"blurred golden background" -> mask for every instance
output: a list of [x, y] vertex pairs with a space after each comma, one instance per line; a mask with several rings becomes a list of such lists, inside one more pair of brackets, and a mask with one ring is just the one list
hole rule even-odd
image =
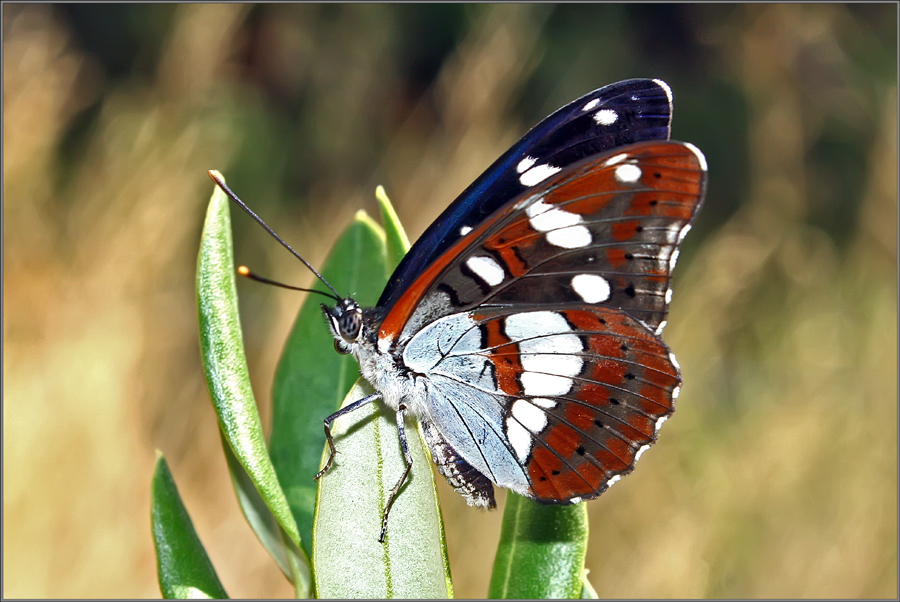
[[[590, 580], [601, 597], [897, 597], [897, 4], [698, 5], [3, 5], [3, 597], [159, 597], [149, 521], [149, 488], [155, 448], [165, 453], [193, 521], [230, 596], [287, 598], [293, 592], [244, 521], [233, 494], [200, 364], [193, 281], [200, 227], [212, 186], [205, 171], [213, 168], [315, 266], [357, 208], [375, 214], [374, 187], [384, 183], [412, 239], [477, 175], [530, 127], [565, 102], [602, 85], [630, 77], [662, 77], [675, 91], [673, 138], [693, 142], [705, 152], [711, 169], [707, 202], [681, 256], [666, 337], [686, 374], [678, 411], [636, 473], [591, 505]], [[239, 286], [248, 361], [265, 422], [274, 367], [302, 296], [244, 281]], [[471, 510], [445, 486], [440, 493], [457, 597], [485, 596], [502, 513]], [[249, 220], [235, 214], [236, 259], [278, 279], [302, 285], [312, 280], [299, 264]]]

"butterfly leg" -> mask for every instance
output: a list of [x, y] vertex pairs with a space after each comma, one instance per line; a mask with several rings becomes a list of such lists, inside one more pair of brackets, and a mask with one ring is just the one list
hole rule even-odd
[[400, 489], [406, 480], [410, 472], [412, 464], [412, 460], [408, 445], [405, 429], [405, 417], [406, 407], [401, 404], [396, 413], [396, 418], [401, 447], [404, 455], [406, 467], [398, 482], [392, 489], [389, 495], [383, 516], [381, 533], [378, 542], [383, 544], [386, 534], [388, 516], [391, 508]]
[[337, 451], [335, 447], [330, 427], [334, 420], [376, 400], [382, 397], [380, 393], [376, 393], [356, 401], [332, 414], [324, 420], [324, 429], [327, 441], [330, 451], [329, 457], [324, 467], [315, 475], [314, 479], [318, 480], [323, 474], [329, 470], [333, 463]]

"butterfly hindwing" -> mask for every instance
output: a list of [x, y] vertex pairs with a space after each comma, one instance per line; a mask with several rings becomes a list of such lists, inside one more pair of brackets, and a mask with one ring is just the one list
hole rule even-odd
[[[630, 472], [642, 452], [655, 441], [658, 428], [673, 410], [681, 380], [677, 366], [665, 345], [642, 325], [623, 313], [605, 309], [572, 309], [556, 311], [572, 329], [572, 334], [560, 336], [578, 339], [583, 350], [563, 360], [554, 349], [560, 346], [549, 337], [524, 340], [518, 344], [536, 352], [524, 357], [520, 381], [524, 382], [520, 396], [514, 400], [506, 418], [506, 430], [519, 459], [526, 467], [531, 487], [530, 496], [540, 500], [559, 502], [596, 497], [622, 475]], [[546, 387], [545, 393], [561, 393], [557, 395], [541, 395], [541, 385]], [[546, 341], [548, 352], [539, 352]], [[527, 394], [536, 387], [538, 395]], [[579, 373], [568, 377], [577, 368]]]
[[421, 423], [424, 438], [430, 450], [433, 460], [441, 473], [455, 490], [466, 499], [469, 505], [491, 509], [496, 507], [493, 485], [489, 479], [466, 462], [446, 441], [434, 425], [425, 419]]
[[655, 440], [657, 428], [670, 413], [681, 382], [678, 368], [663, 342], [638, 321], [614, 309], [571, 306], [528, 311], [487, 309], [447, 316], [423, 329], [408, 345], [403, 356], [409, 367], [427, 378], [430, 385], [426, 411], [430, 425], [471, 471], [450, 482], [468, 499], [493, 495], [487, 480], [542, 501], [565, 502], [599, 495], [620, 475], [630, 472], [642, 451]]
[[540, 183], [545, 174], [563, 169], [586, 158], [626, 145], [647, 140], [666, 140], [669, 136], [672, 106], [670, 89], [663, 81], [649, 79], [631, 79], [604, 86], [566, 105], [540, 122], [493, 164], [460, 195], [431, 225], [419, 238], [394, 272], [378, 303], [379, 307], [390, 309], [405, 291], [433, 261], [461, 238], [466, 229], [473, 227], [505, 205], [508, 201]]

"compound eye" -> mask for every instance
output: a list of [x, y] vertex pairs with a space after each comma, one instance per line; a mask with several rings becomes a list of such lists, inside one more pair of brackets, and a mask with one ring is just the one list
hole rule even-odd
[[341, 314], [338, 319], [338, 325], [342, 338], [348, 342], [354, 342], [357, 338], [361, 329], [362, 321], [362, 316], [360, 311], [358, 309], [347, 311]]

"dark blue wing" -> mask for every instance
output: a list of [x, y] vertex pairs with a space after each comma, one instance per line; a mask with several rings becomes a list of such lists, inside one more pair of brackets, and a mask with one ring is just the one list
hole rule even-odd
[[661, 80], [631, 79], [604, 86], [568, 104], [544, 119], [496, 161], [477, 179], [439, 216], [415, 243], [393, 273], [378, 303], [378, 307], [388, 310], [423, 270], [469, 230], [517, 195], [565, 167], [593, 155], [609, 151], [617, 147], [646, 140], [667, 140], [669, 136], [672, 106], [670, 88]]

